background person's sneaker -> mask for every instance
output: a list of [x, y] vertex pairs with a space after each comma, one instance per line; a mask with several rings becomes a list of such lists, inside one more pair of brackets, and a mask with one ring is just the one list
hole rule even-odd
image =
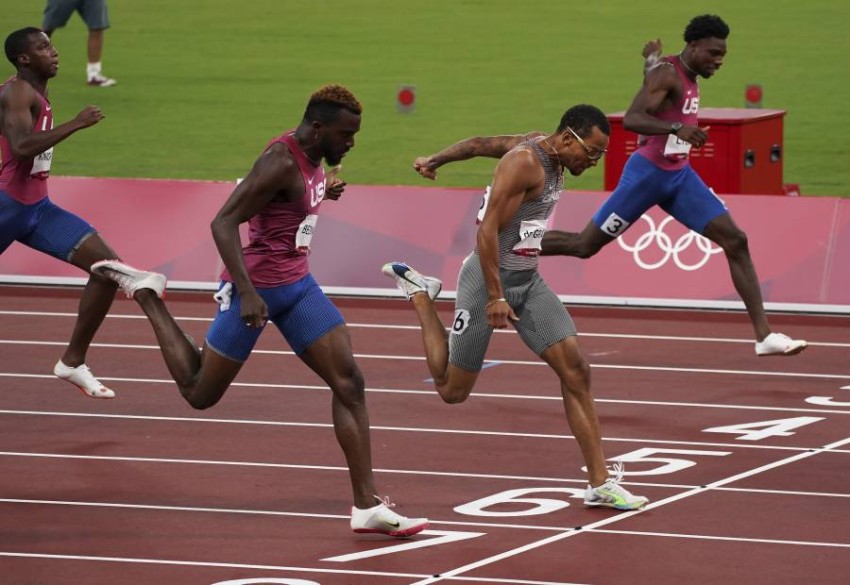
[[146, 288], [152, 290], [161, 298], [164, 292], [166, 284], [166, 275], [154, 272], [140, 270], [116, 260], [104, 260], [92, 264], [91, 269], [92, 273], [108, 278], [116, 282], [129, 298], [133, 298], [134, 293], [138, 290]]
[[424, 275], [418, 272], [404, 262], [390, 262], [382, 266], [382, 273], [389, 277], [394, 278], [399, 289], [405, 293], [407, 299], [410, 299], [415, 293], [424, 292], [433, 300], [437, 297], [442, 287], [442, 282], [437, 278]]
[[93, 375], [88, 367], [84, 364], [73, 368], [65, 364], [59, 359], [54, 368], [54, 374], [59, 378], [75, 385], [84, 393], [89, 396], [95, 398], [107, 399], [116, 397], [114, 391], [105, 386]]
[[807, 348], [807, 342], [804, 340], [795, 340], [786, 335], [779, 333], [771, 333], [760, 342], [755, 342], [755, 351], [758, 356], [790, 356], [798, 354]]
[[374, 497], [382, 503], [371, 508], [363, 509], [352, 507], [352, 513], [350, 525], [352, 530], [356, 533], [379, 533], [397, 537], [406, 537], [414, 535], [427, 528], [429, 523], [427, 518], [408, 518], [400, 515], [390, 509], [395, 504], [389, 503], [389, 497], [383, 500], [377, 496]]
[[87, 84], [94, 87], [109, 87], [113, 86], [117, 84], [116, 79], [108, 78], [98, 73], [88, 77]]

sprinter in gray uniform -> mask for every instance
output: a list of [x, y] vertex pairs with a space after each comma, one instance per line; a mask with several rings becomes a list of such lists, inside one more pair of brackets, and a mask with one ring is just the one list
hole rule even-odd
[[[605, 114], [596, 107], [578, 104], [565, 112], [555, 133], [495, 138], [492, 156], [501, 156], [491, 186], [486, 190], [478, 219], [477, 247], [464, 262], [459, 275], [455, 315], [449, 336], [432, 303], [442, 286], [438, 279], [420, 274], [404, 262], [389, 262], [382, 269], [411, 300], [421, 322], [427, 362], [439, 394], [446, 403], [461, 403], [469, 396], [481, 369], [493, 329], [514, 325], [524, 342], [558, 374], [568, 422], [582, 452], [589, 473], [584, 504], [627, 510], [640, 509], [649, 499], [633, 495], [620, 485], [623, 467], [617, 464], [615, 476], [609, 476], [601, 443], [599, 424], [590, 387], [590, 368], [579, 347], [575, 326], [565, 307], [540, 276], [537, 267], [547, 221], [559, 199], [565, 170], [575, 177], [597, 164], [607, 149], [610, 127]], [[480, 149], [466, 157], [462, 148], [453, 153], [449, 147], [446, 162], [482, 154]]]

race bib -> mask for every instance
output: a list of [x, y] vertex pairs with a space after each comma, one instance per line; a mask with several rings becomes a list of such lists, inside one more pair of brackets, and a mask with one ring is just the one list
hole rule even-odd
[[670, 134], [665, 145], [664, 154], [665, 156], [679, 158], [683, 158], [687, 157], [692, 146], [690, 143], [677, 137], [676, 135]]
[[295, 240], [296, 248], [297, 252], [303, 255], [308, 255], [310, 252], [310, 245], [316, 226], [318, 215], [316, 214], [308, 214], [299, 226]]
[[515, 254], [525, 256], [539, 256], [542, 246], [542, 240], [546, 230], [546, 219], [522, 221], [520, 226], [519, 233], [520, 241], [511, 249]]
[[491, 192], [491, 186], [488, 185], [486, 188], [480, 204], [479, 212], [478, 212], [476, 220], [476, 224], [481, 224], [482, 222], [488, 206]]
[[601, 230], [607, 234], [614, 237], [618, 236], [622, 233], [629, 227], [630, 223], [625, 220], [616, 214], [612, 212], [600, 227]]
[[470, 317], [469, 311], [464, 309], [456, 309], [455, 316], [451, 329], [451, 334], [456, 335], [460, 335], [464, 333], [469, 325]]
[[51, 167], [53, 148], [51, 148], [35, 157], [33, 161], [33, 165], [29, 175], [42, 179], [47, 178]]

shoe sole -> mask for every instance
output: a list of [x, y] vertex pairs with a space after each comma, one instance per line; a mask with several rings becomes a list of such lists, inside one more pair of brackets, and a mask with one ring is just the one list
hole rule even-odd
[[805, 342], [804, 344], [797, 346], [785, 351], [781, 352], [768, 353], [758, 354], [758, 357], [785, 357], [797, 355], [803, 351], [809, 346]]
[[387, 531], [379, 529], [353, 529], [353, 532], [362, 534], [371, 533], [377, 533], [395, 537], [407, 537], [412, 536], [428, 528], [429, 523], [425, 523], [419, 525], [413, 526], [404, 530], [392, 531]]
[[605, 503], [598, 503], [584, 502], [585, 506], [590, 507], [602, 507], [619, 510], [620, 511], [634, 511], [643, 509], [649, 502], [648, 500], [636, 507], [622, 507], [615, 504]]
[[111, 396], [106, 395], [102, 396], [95, 395], [90, 393], [84, 388], [80, 386], [75, 383], [63, 378], [57, 377], [59, 380], [65, 381], [71, 384], [76, 387], [86, 396], [90, 398], [97, 399], [111, 399], [115, 398], [115, 394], [113, 390]]

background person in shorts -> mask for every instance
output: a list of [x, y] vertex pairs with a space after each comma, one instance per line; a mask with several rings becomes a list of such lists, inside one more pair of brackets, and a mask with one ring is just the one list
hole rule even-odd
[[104, 40], [104, 32], [110, 25], [106, 0], [47, 0], [44, 12], [43, 29], [50, 37], [56, 29], [65, 26], [74, 12], [79, 12], [88, 29], [87, 52], [87, 84], [94, 87], [110, 87], [117, 83], [115, 79], [109, 78], [102, 74], [102, 56]]

